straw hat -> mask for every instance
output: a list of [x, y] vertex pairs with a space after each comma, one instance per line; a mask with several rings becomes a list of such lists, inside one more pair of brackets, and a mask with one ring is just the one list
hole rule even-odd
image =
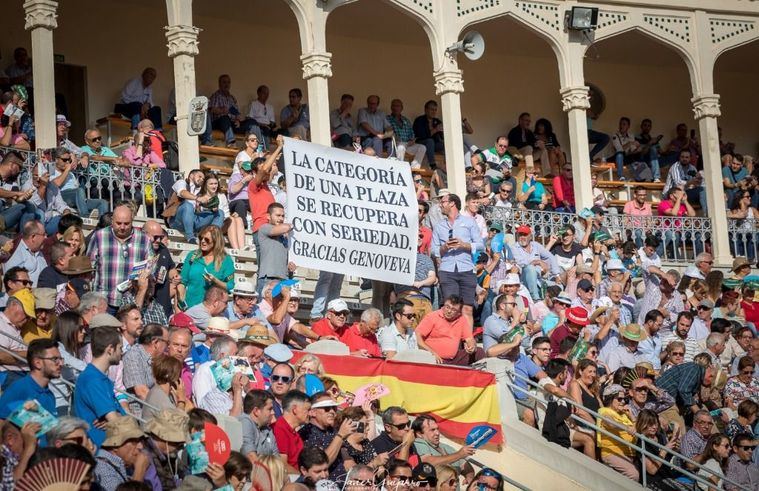
[[146, 423], [145, 428], [147, 432], [162, 440], [172, 443], [184, 443], [189, 441], [189, 435], [187, 429], [188, 418], [187, 414], [178, 409], [164, 409]]
[[631, 323], [623, 326], [619, 329], [619, 333], [620, 337], [636, 342], [641, 342], [648, 338], [647, 332], [639, 324]]
[[140, 428], [136, 419], [131, 416], [120, 416], [115, 419], [106, 423], [105, 431], [106, 435], [105, 439], [102, 444], [103, 447], [119, 447], [127, 441], [131, 439], [143, 438], [145, 434]]

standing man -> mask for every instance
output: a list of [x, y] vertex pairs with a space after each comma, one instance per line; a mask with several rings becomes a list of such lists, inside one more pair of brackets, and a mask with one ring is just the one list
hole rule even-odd
[[93, 232], [87, 252], [95, 267], [95, 291], [101, 291], [108, 292], [108, 302], [110, 310], [115, 312], [120, 304], [122, 294], [118, 289], [118, 285], [126, 281], [135, 263], [146, 259], [150, 253], [152, 249], [147, 237], [142, 230], [133, 229], [133, 216], [131, 208], [125, 205], [121, 205], [114, 208], [111, 226]]
[[132, 120], [131, 129], [135, 130], [140, 120], [148, 118], [152, 121], [155, 127], [160, 130], [162, 126], [161, 108], [153, 105], [153, 90], [152, 85], [157, 77], [157, 73], [155, 69], [151, 67], [147, 67], [143, 71], [140, 77], [133, 78], [126, 83], [122, 91], [120, 102], [115, 105], [114, 111]]
[[411, 422], [406, 410], [397, 406], [392, 406], [385, 409], [382, 415], [382, 420], [385, 430], [371, 442], [377, 454], [388, 453], [388, 458], [393, 459], [406, 461], [415, 467], [419, 462], [419, 455], [414, 444], [414, 433], [411, 429]]
[[285, 210], [283, 205], [275, 202], [269, 205], [267, 209], [268, 222], [259, 228], [258, 237], [258, 278], [256, 288], [258, 295], [262, 296], [264, 286], [272, 280], [282, 280], [288, 278], [290, 272], [294, 270], [294, 264], [288, 262], [288, 255], [289, 233], [292, 229], [292, 225], [285, 222]]
[[6, 262], [3, 269], [7, 271], [12, 268], [19, 266], [26, 269], [33, 284], [36, 288], [39, 276], [43, 269], [47, 267], [47, 263], [44, 258], [41, 250], [43, 242], [46, 236], [44, 226], [38, 220], [31, 220], [24, 224], [22, 232], [22, 238], [13, 254]]
[[384, 112], [378, 109], [380, 101], [379, 95], [370, 95], [367, 99], [367, 107], [359, 110], [357, 118], [358, 128], [358, 134], [361, 138], [361, 144], [364, 149], [371, 147], [377, 156], [381, 156], [383, 151], [383, 140], [392, 134], [391, 127]]
[[273, 427], [273, 432], [275, 436], [279, 453], [289, 466], [294, 469], [298, 469], [298, 458], [304, 446], [304, 442], [296, 430], [298, 428], [308, 422], [311, 401], [305, 393], [295, 390], [287, 393], [284, 397], [282, 403], [282, 416], [276, 422]]
[[475, 303], [475, 292], [477, 284], [472, 257], [474, 252], [482, 252], [484, 248], [482, 237], [478, 226], [474, 219], [461, 215], [461, 200], [456, 194], [448, 194], [441, 199], [440, 207], [446, 219], [436, 224], [433, 230], [432, 251], [433, 256], [440, 258], [439, 273], [440, 284], [443, 298], [447, 298], [453, 295], [461, 297], [464, 305], [462, 312], [469, 322], [470, 329], [473, 325], [473, 307]]
[[[149, 324], [143, 328], [138, 339], [138, 343], [126, 352], [123, 357], [123, 382], [126, 390], [142, 400], [146, 400], [150, 389], [156, 384], [151, 367], [153, 359], [164, 353], [169, 343], [168, 330], [157, 324]], [[130, 410], [134, 415], [142, 416], [142, 405], [135, 402], [130, 402]]]
[[435, 100], [428, 100], [424, 106], [424, 114], [417, 117], [413, 124], [413, 131], [416, 138], [416, 142], [425, 146], [428, 163], [431, 169], [436, 170], [435, 152], [444, 152], [443, 129], [443, 124], [441, 120], [437, 118], [438, 104]]
[[155, 268], [155, 283], [154, 298], [163, 309], [168, 319], [173, 313], [173, 308], [170, 296], [170, 284], [172, 280], [177, 284], [181, 281], [181, 277], [177, 274], [176, 265], [169, 250], [166, 246], [164, 242], [167, 236], [166, 232], [160, 224], [154, 220], [148, 220], [144, 225], [142, 230], [150, 242], [153, 256], [157, 256]]

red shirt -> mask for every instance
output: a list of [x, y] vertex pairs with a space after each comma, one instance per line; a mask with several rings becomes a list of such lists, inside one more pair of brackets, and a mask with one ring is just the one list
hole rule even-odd
[[298, 467], [298, 457], [304, 446], [304, 442], [298, 433], [289, 424], [284, 417], [280, 417], [274, 424], [272, 428], [280, 454], [285, 454], [287, 457], [287, 463], [297, 469]]
[[755, 325], [759, 324], [759, 302], [749, 301], [743, 300], [740, 304], [744, 311], [747, 322], [751, 322]]
[[579, 337], [577, 335], [572, 333], [569, 329], [565, 323], [559, 326], [552, 330], [549, 336], [550, 340], [551, 348], [550, 358], [555, 358], [560, 352], [559, 350], [561, 342], [568, 337], [574, 338], [575, 340]]
[[257, 232], [260, 227], [268, 222], [267, 211], [269, 205], [275, 201], [274, 197], [271, 192], [267, 183], [257, 184], [254, 178], [249, 184], [248, 189], [249, 203], [251, 215], [253, 219], [252, 228], [252, 232]]
[[575, 206], [575, 198], [574, 194], [573, 181], [567, 179], [563, 176], [556, 176], [553, 180], [553, 208], [564, 207], [563, 201], [567, 201], [570, 206]]
[[353, 352], [365, 349], [370, 356], [381, 357], [381, 353], [375, 333], [370, 333], [363, 337], [359, 332], [358, 323], [355, 323], [347, 329], [345, 329], [340, 337], [340, 341], [347, 345], [352, 353]]
[[327, 318], [323, 318], [312, 325], [311, 328], [317, 335], [322, 336], [334, 336], [340, 338], [345, 330], [345, 325], [338, 331], [335, 330]]
[[426, 314], [415, 330], [417, 337], [422, 339], [429, 347], [433, 351], [440, 357], [444, 359], [450, 359], [455, 357], [458, 351], [461, 341], [468, 339], [473, 337], [472, 329], [467, 320], [463, 315], [451, 322], [443, 316], [443, 309]]

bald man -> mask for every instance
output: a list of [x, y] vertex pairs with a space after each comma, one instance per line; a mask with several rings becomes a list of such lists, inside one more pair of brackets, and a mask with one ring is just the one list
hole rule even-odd
[[181, 277], [177, 274], [176, 266], [167, 247], [168, 240], [166, 231], [159, 223], [153, 220], [148, 220], [144, 225], [142, 230], [147, 237], [151, 245], [152, 254], [158, 257], [154, 271], [156, 282], [154, 298], [163, 308], [167, 317], [170, 317], [173, 313], [170, 296], [170, 285], [171, 281], [178, 283]]
[[119, 205], [114, 209], [111, 226], [97, 230], [92, 233], [87, 252], [95, 268], [95, 291], [106, 292], [109, 306], [109, 313], [115, 313], [121, 303], [122, 294], [117, 287], [123, 283], [122, 288], [127, 284], [128, 276], [136, 263], [146, 260], [153, 253], [148, 238], [142, 230], [133, 229], [133, 216], [131, 208], [125, 205]]

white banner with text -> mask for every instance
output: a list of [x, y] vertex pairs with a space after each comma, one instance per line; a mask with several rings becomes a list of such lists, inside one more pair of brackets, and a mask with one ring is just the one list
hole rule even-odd
[[418, 209], [410, 168], [407, 162], [378, 158], [294, 139], [285, 138], [284, 153], [287, 188], [287, 221], [293, 225], [290, 242], [289, 259], [298, 266], [394, 283], [409, 285], [414, 281], [418, 239]]

